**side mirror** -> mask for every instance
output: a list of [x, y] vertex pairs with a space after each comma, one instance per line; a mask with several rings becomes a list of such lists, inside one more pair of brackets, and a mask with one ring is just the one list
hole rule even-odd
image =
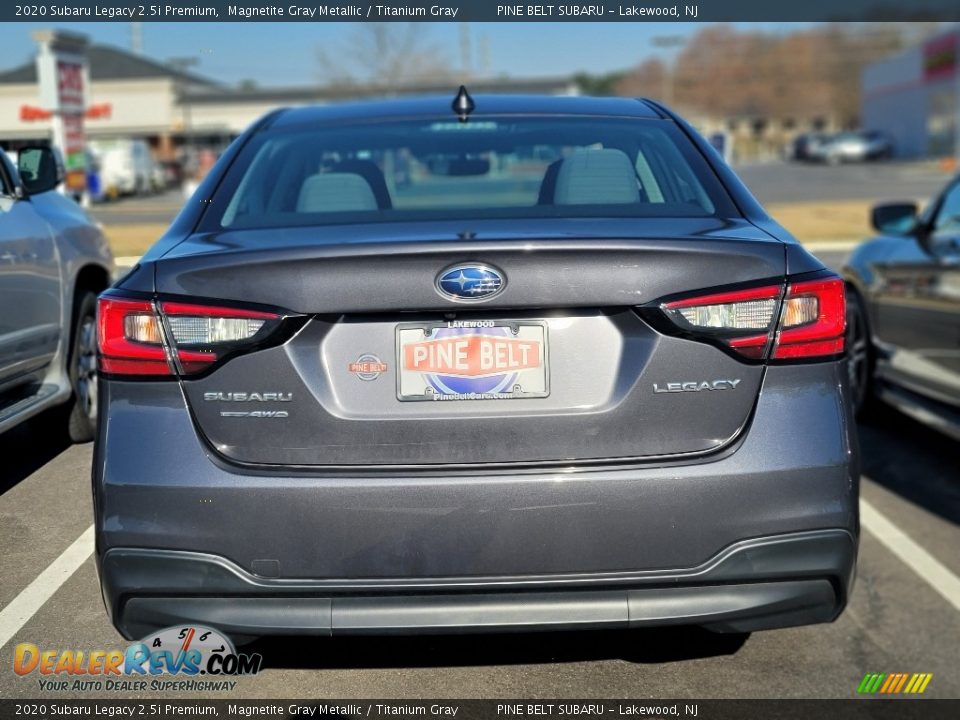
[[65, 172], [63, 162], [59, 154], [54, 148], [43, 146], [28, 146], [20, 149], [18, 153], [18, 171], [22, 184], [28, 195], [40, 194], [54, 189], [64, 180]]
[[916, 203], [899, 202], [895, 203], [885, 203], [874, 206], [871, 212], [871, 224], [879, 232], [889, 235], [909, 235], [916, 227], [918, 219], [918, 207]]

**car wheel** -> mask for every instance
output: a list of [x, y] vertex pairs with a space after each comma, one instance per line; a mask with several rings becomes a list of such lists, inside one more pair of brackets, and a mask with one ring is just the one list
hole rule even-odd
[[77, 443], [87, 442], [93, 439], [96, 427], [97, 409], [97, 341], [96, 318], [96, 295], [89, 291], [83, 293], [76, 306], [73, 337], [72, 338], [68, 371], [73, 392], [68, 408], [67, 431], [71, 441]]
[[871, 404], [872, 396], [872, 350], [870, 344], [870, 337], [865, 309], [856, 291], [848, 288], [847, 298], [846, 337], [848, 379], [851, 400], [855, 414], [860, 417]]

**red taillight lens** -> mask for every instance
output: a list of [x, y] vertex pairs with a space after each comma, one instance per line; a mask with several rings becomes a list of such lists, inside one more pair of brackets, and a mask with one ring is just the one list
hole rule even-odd
[[788, 286], [775, 346], [772, 355], [772, 359], [786, 359], [807, 358], [842, 354], [845, 345], [846, 309], [844, 283], [839, 277], [829, 279], [792, 283]]
[[98, 300], [98, 336], [100, 369], [106, 373], [121, 375], [143, 375], [168, 376], [173, 374], [161, 337], [160, 325], [151, 301], [124, 299], [106, 296]]
[[106, 373], [126, 375], [174, 375], [172, 360], [184, 376], [201, 372], [226, 354], [258, 341], [273, 331], [279, 323], [280, 316], [274, 313], [237, 308], [166, 302], [155, 305], [152, 301], [105, 296], [99, 300], [99, 316], [101, 368]]
[[767, 357], [767, 348], [772, 347], [771, 359], [784, 360], [830, 356], [842, 353], [844, 349], [845, 305], [843, 281], [839, 278], [825, 278], [816, 280], [789, 283], [781, 303], [782, 285], [774, 285], [699, 296], [666, 303], [660, 307], [676, 325], [694, 335], [713, 338], [745, 357], [758, 360]]

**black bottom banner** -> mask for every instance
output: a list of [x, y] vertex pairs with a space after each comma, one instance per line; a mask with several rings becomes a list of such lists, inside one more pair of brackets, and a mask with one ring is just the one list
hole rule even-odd
[[699, 720], [760, 720], [857, 718], [883, 720], [914, 718], [926, 720], [955, 720], [960, 717], [960, 700], [908, 699], [864, 699], [843, 700], [472, 700], [423, 700], [405, 701], [383, 700], [143, 700], [0, 700], [0, 719], [80, 717], [119, 718], [388, 718], [408, 717], [473, 719], [485, 718], [664, 718], [695, 718]]

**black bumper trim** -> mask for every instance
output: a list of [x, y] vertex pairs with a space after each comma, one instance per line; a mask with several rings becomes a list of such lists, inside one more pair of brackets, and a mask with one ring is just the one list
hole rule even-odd
[[128, 638], [141, 637], [154, 630], [184, 622], [203, 623], [235, 635], [440, 633], [696, 624], [720, 631], [739, 632], [831, 621], [845, 606], [856, 563], [856, 542], [849, 532], [835, 528], [737, 542], [697, 568], [683, 570], [520, 577], [341, 580], [298, 580], [261, 578], [223, 558], [199, 553], [127, 548], [110, 548], [99, 560], [103, 597], [116, 627]]

